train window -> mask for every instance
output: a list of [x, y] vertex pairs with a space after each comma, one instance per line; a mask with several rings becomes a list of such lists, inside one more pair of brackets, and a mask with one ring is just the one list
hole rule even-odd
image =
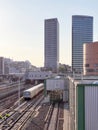
[[26, 97], [28, 95], [30, 95], [30, 92], [25, 92]]

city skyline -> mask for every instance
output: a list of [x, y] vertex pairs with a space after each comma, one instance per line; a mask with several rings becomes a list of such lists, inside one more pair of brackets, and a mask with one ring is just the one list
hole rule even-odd
[[36, 1], [32, 0], [26, 1], [28, 0], [8, 0], [10, 1], [4, 0], [4, 1], [0, 0], [0, 51], [0, 56], [7, 57], [11, 57], [9, 58], [14, 59], [19, 61], [24, 60], [29, 60], [33, 65], [40, 66], [44, 66], [44, 19], [53, 18], [57, 17], [60, 25], [60, 61], [58, 62], [71, 65], [71, 44], [72, 46], [71, 39], [71, 27], [72, 27], [71, 23], [72, 19], [72, 15], [84, 15], [93, 16], [94, 18], [94, 38], [93, 42], [98, 40], [98, 23], [98, 17], [96, 13], [98, 9], [97, 10], [97, 5], [98, 1], [96, 0], [95, 0], [91, 2], [87, 0], [87, 1], [81, 0], [83, 1], [77, 1], [79, 0], [65, 2], [64, 0], [60, 1], [56, 1], [56, 2], [51, 0], [42, 2], [39, 0]]

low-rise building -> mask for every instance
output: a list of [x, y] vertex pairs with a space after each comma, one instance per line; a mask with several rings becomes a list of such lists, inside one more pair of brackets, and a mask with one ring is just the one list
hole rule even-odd
[[86, 75], [98, 75], [98, 42], [95, 42], [91, 43], [85, 43], [83, 46], [83, 61], [84, 59], [83, 66], [83, 71], [84, 69], [83, 74]]
[[97, 130], [98, 128], [98, 100], [97, 102], [98, 98], [98, 75], [97, 77], [93, 76], [87, 76], [83, 77], [83, 79], [79, 78], [77, 80], [77, 77], [71, 78], [73, 77], [68, 77], [69, 94], [69, 102], [70, 118], [70, 129], [73, 130]]
[[52, 75], [53, 75], [51, 71], [29, 71], [27, 72], [26, 72], [25, 76], [26, 74], [25, 78], [26, 76], [26, 79], [33, 80], [42, 80], [52, 77]]

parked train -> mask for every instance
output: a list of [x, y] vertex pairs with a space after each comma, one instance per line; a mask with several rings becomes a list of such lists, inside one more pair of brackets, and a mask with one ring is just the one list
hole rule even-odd
[[35, 96], [44, 89], [44, 84], [42, 83], [40, 84], [39, 84], [35, 86], [34, 86], [31, 88], [24, 91], [23, 94], [24, 99], [30, 99], [34, 97]]

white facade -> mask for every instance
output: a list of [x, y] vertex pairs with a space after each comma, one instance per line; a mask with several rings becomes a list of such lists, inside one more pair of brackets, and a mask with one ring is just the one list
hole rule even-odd
[[63, 101], [67, 102], [68, 100], [69, 94], [68, 96], [68, 91], [65, 91], [64, 89], [63, 94]]
[[13, 67], [10, 67], [9, 70], [9, 74], [11, 74], [20, 73], [20, 72], [17, 68]]
[[[71, 126], [72, 126], [71, 130], [97, 130], [98, 128], [98, 115], [97, 117], [98, 113], [98, 85], [97, 83], [98, 79], [97, 77], [96, 81], [94, 77], [91, 78], [91, 77], [87, 80], [84, 79], [83, 81], [81, 80], [74, 80], [73, 78], [69, 77], [69, 84], [68, 82], [69, 88], [69, 101], [71, 121]], [[97, 84], [94, 84], [95, 83]]]
[[98, 130], [98, 87], [94, 86], [93, 87], [91, 86], [87, 87], [89, 86], [85, 87], [85, 130]]
[[46, 71], [47, 72], [43, 71], [30, 71], [32, 72], [27, 72], [26, 75], [26, 79], [34, 80], [37, 79], [37, 80], [40, 79], [46, 79], [51, 77], [52, 76], [52, 72], [48, 71], [50, 72]]
[[46, 90], [51, 90], [49, 91], [58, 90], [64, 90], [65, 88], [65, 80], [63, 79], [47, 79], [46, 82]]
[[45, 57], [44, 61], [45, 59], [44, 63], [44, 67], [48, 69], [57, 70], [59, 61], [59, 24], [57, 18], [52, 18], [54, 19], [46, 19], [45, 22], [45, 34], [44, 34], [45, 36], [44, 41], [45, 39], [45, 46], [44, 50], [45, 48], [44, 53], [45, 51], [44, 55]]

